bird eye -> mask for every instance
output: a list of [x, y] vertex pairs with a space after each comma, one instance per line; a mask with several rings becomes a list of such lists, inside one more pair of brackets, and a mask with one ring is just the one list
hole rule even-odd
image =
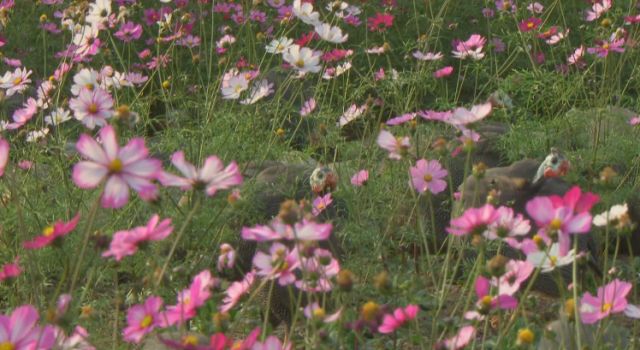
[[556, 163], [557, 165], [558, 160], [559, 159], [555, 156], [551, 158], [551, 164], [555, 165]]

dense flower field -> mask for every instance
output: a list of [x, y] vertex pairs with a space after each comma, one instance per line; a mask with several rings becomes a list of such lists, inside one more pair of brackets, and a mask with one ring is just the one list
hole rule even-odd
[[325, 1], [303, 0], [0, 0], [0, 350], [48, 349], [294, 349], [633, 348], [638, 346], [640, 239], [640, 105], [639, 4], [634, 0], [519, 1], [499, 0], [450, 1], [382, 0]]

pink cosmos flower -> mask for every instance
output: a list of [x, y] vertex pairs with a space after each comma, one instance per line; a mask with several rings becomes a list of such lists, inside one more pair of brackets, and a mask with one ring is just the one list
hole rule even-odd
[[50, 226], [47, 226], [43, 231], [41, 235], [30, 241], [24, 243], [23, 245], [25, 249], [39, 249], [43, 247], [47, 246], [51, 244], [58, 239], [66, 235], [75, 229], [80, 217], [79, 213], [68, 222], [57, 221], [57, 222]]
[[24, 305], [17, 308], [9, 315], [0, 314], [0, 344], [4, 349], [17, 350], [37, 350], [52, 349], [55, 340], [53, 333], [53, 329], [49, 326], [42, 328], [37, 325], [39, 319], [39, 315], [36, 309], [30, 305]]
[[312, 214], [313, 216], [317, 216], [325, 210], [328, 206], [332, 204], [333, 200], [331, 193], [327, 193], [327, 194], [323, 196], [319, 196], [314, 199], [312, 203]]
[[7, 125], [6, 129], [12, 130], [17, 129], [23, 126], [30, 120], [31, 120], [38, 110], [38, 106], [37, 101], [33, 98], [29, 97], [25, 103], [24, 103], [22, 108], [15, 110], [12, 116], [13, 122]]
[[421, 61], [435, 61], [439, 60], [443, 58], [443, 54], [440, 52], [435, 53], [431, 52], [414, 51], [412, 55], [415, 58]]
[[450, 227], [446, 229], [448, 233], [459, 236], [469, 234], [476, 235], [484, 235], [491, 225], [499, 219], [500, 214], [491, 204], [486, 204], [479, 208], [470, 208], [465, 211], [461, 217], [451, 220]]
[[542, 20], [538, 18], [534, 17], [532, 17], [519, 23], [519, 27], [520, 31], [525, 32], [529, 32], [529, 31], [537, 29], [542, 22]]
[[433, 73], [434, 78], [439, 79], [451, 75], [454, 69], [452, 66], [447, 66], [438, 70]]
[[410, 146], [410, 142], [409, 137], [400, 137], [396, 138], [389, 131], [385, 130], [381, 130], [377, 138], [377, 144], [381, 147], [389, 152], [389, 158], [391, 159], [398, 160], [402, 159], [402, 154], [405, 153]]
[[167, 307], [165, 312], [160, 317], [161, 328], [167, 327], [187, 321], [196, 316], [197, 309], [202, 306], [211, 295], [210, 289], [220, 282], [211, 275], [210, 271], [204, 270], [195, 276], [189, 288], [180, 292], [177, 297], [177, 304]]
[[11, 278], [15, 278], [21, 274], [22, 270], [19, 265], [19, 257], [16, 257], [12, 263], [7, 263], [1, 266], [0, 269], [0, 282], [7, 280]]
[[510, 260], [506, 265], [506, 270], [504, 274], [498, 278], [493, 277], [491, 281], [491, 285], [496, 286], [500, 295], [504, 294], [513, 296], [520, 288], [521, 284], [528, 279], [534, 269], [534, 265], [527, 261], [515, 260]]
[[569, 234], [582, 233], [587, 233], [591, 228], [592, 217], [589, 211], [594, 204], [598, 201], [598, 197], [590, 193], [582, 193], [579, 187], [576, 186], [566, 193], [564, 197], [555, 196], [547, 197], [537, 197], [529, 201], [526, 205], [527, 213], [546, 234], [553, 233], [557, 233], [560, 251], [560, 255], [563, 256], [568, 252], [570, 244]]
[[257, 341], [251, 345], [251, 350], [288, 350], [292, 349], [292, 343], [282, 343], [276, 336], [272, 335], [267, 337], [264, 342]]
[[161, 326], [161, 317], [160, 310], [163, 306], [163, 302], [162, 298], [155, 296], [150, 296], [144, 303], [135, 305], [129, 308], [127, 312], [127, 327], [123, 329], [123, 337], [126, 342], [140, 343], [143, 337], [157, 327]]
[[527, 6], [527, 11], [528, 9], [531, 13], [538, 14], [542, 13], [544, 10], [544, 6], [538, 2], [533, 2], [535, 3], [532, 3]]
[[94, 88], [93, 90], [85, 89], [81, 89], [78, 96], [73, 98], [69, 102], [69, 107], [73, 112], [75, 118], [83, 123], [88, 128], [92, 130], [97, 126], [106, 126], [106, 119], [111, 118], [113, 114], [113, 100], [110, 94], [101, 88]]
[[91, 189], [96, 187], [101, 183], [106, 180], [101, 202], [104, 208], [119, 208], [125, 205], [129, 199], [129, 187], [133, 188], [143, 199], [148, 200], [156, 198], [157, 194], [157, 187], [151, 182], [158, 177], [161, 171], [161, 162], [152, 158], [147, 158], [148, 151], [142, 138], [133, 138], [125, 147], [119, 148], [114, 129], [108, 124], [100, 130], [101, 146], [96, 140], [83, 133], [76, 145], [78, 152], [88, 161], [81, 161], [74, 166], [73, 173], [73, 181], [81, 189]]
[[600, 1], [596, 1], [592, 6], [591, 10], [586, 10], [585, 15], [585, 20], [590, 22], [595, 20], [601, 17], [605, 13], [612, 7], [612, 0], [602, 0]]
[[1, 137], [0, 138], [0, 176], [1, 178], [4, 174], [5, 169], [8, 162], [9, 158], [10, 145], [8, 141]]
[[410, 168], [411, 180], [413, 186], [419, 193], [423, 193], [428, 190], [433, 194], [437, 194], [445, 190], [447, 186], [446, 181], [442, 180], [448, 173], [446, 169], [442, 168], [441, 164], [436, 160], [429, 160], [421, 159], [417, 161], [416, 166]]
[[485, 236], [486, 238], [491, 240], [499, 238], [505, 238], [510, 237], [523, 236], [529, 233], [531, 229], [531, 226], [529, 220], [525, 219], [522, 214], [515, 215], [513, 208], [502, 206], [497, 209], [498, 214], [498, 218], [490, 225], [490, 229]]
[[32, 71], [25, 68], [18, 68], [13, 72], [6, 72], [4, 76], [0, 80], [0, 88], [6, 89], [5, 94], [8, 97], [13, 95], [16, 93], [20, 93], [27, 89], [28, 85], [31, 81], [29, 77], [32, 73]]
[[165, 239], [173, 230], [171, 223], [171, 219], [165, 219], [161, 222], [159, 222], [159, 215], [155, 214], [150, 219], [146, 226], [142, 226], [126, 231], [119, 231], [115, 233], [110, 245], [110, 249], [101, 255], [104, 257], [114, 256], [117, 262], [126, 256], [134, 255], [137, 250], [139, 244], [148, 241], [157, 241]]
[[263, 276], [269, 279], [277, 279], [280, 285], [286, 285], [294, 283], [297, 279], [294, 272], [300, 265], [300, 260], [298, 254], [298, 250], [295, 248], [291, 251], [283, 244], [277, 242], [272, 244], [269, 250], [269, 254], [260, 251], [256, 253], [253, 259], [253, 264], [257, 269], [257, 275]]
[[389, 28], [393, 25], [394, 16], [390, 14], [384, 13], [376, 13], [376, 15], [368, 18], [367, 21], [367, 26], [369, 31], [376, 32], [382, 32]]
[[396, 117], [389, 119], [385, 124], [390, 126], [394, 126], [403, 124], [407, 122], [415, 119], [418, 114], [419, 113], [413, 112], [409, 113], [406, 113]]
[[339, 273], [340, 269], [338, 261], [332, 256], [331, 252], [325, 249], [317, 248], [313, 250], [313, 254], [309, 257], [304, 256], [300, 258], [300, 269], [302, 272], [302, 279], [295, 282], [296, 287], [305, 292], [329, 292], [333, 287], [331, 280]]
[[319, 302], [314, 302], [304, 307], [303, 312], [306, 318], [309, 319], [322, 321], [324, 323], [332, 323], [338, 320], [342, 314], [342, 308], [330, 315], [326, 315], [324, 308], [320, 307]]
[[368, 181], [369, 177], [369, 173], [366, 169], [362, 169], [352, 176], [350, 181], [353, 186], [359, 187], [365, 185]]
[[56, 343], [54, 349], [71, 350], [95, 350], [97, 349], [87, 341], [89, 334], [86, 329], [80, 326], [76, 326], [73, 331], [71, 335], [67, 337], [64, 332], [60, 327], [54, 326], [53, 332]]
[[603, 58], [608, 56], [609, 52], [612, 51], [620, 53], [624, 52], [625, 50], [623, 46], [625, 43], [625, 39], [623, 38], [621, 39], [614, 39], [610, 41], [605, 40], [601, 40], [596, 42], [596, 46], [594, 47], [587, 48], [587, 52], [591, 54], [595, 54], [599, 57]]
[[462, 41], [458, 40], [454, 41], [454, 49], [452, 52], [455, 58], [464, 59], [470, 57], [474, 60], [479, 60], [483, 58], [485, 54], [482, 51], [484, 46], [486, 42], [485, 38], [478, 34], [473, 34], [466, 41]]
[[161, 173], [159, 180], [164, 186], [177, 186], [184, 190], [190, 190], [194, 188], [204, 188], [207, 195], [212, 197], [218, 190], [227, 189], [242, 184], [243, 179], [236, 162], [232, 161], [229, 165], [225, 167], [221, 160], [215, 156], [211, 156], [206, 159], [202, 168], [196, 169], [194, 165], [186, 161], [184, 156], [184, 152], [178, 151], [173, 154], [171, 159], [172, 163], [185, 177], [178, 176], [164, 172]]
[[266, 241], [283, 239], [288, 240], [313, 241], [324, 240], [328, 238], [332, 231], [333, 226], [329, 223], [318, 223], [304, 219], [300, 222], [294, 224], [293, 227], [284, 223], [277, 218], [268, 225], [258, 225], [251, 228], [243, 227], [241, 234], [243, 239], [248, 240], [255, 240], [261, 242]]
[[488, 102], [480, 105], [475, 105], [469, 110], [463, 107], [459, 107], [454, 110], [452, 116], [444, 121], [453, 125], [465, 125], [479, 121], [487, 117], [491, 113], [492, 109], [492, 104]]
[[585, 46], [581, 46], [575, 50], [567, 59], [567, 64], [570, 65], [574, 65], [574, 64], [579, 68], [583, 67], [587, 64], [584, 62], [584, 58]]
[[117, 38], [126, 43], [136, 40], [140, 38], [142, 34], [142, 25], [134, 23], [129, 21], [130, 22], [123, 23], [120, 27], [118, 31], [114, 34]]
[[460, 350], [467, 346], [470, 341], [475, 337], [476, 330], [474, 326], [468, 325], [461, 328], [456, 335], [451, 338], [446, 339], [440, 343], [436, 347], [436, 349], [443, 350]]
[[303, 117], [308, 115], [312, 113], [315, 110], [316, 106], [316, 102], [314, 98], [310, 98], [309, 100], [305, 101], [300, 111], [300, 115]]
[[219, 308], [220, 312], [228, 312], [239, 302], [241, 297], [249, 292], [255, 280], [255, 271], [253, 270], [246, 274], [242, 280], [231, 283], [225, 291], [225, 295]]
[[[636, 116], [629, 119], [628, 124], [632, 126], [640, 125], [640, 116]], [[1, 177], [1, 172], [0, 175]]]
[[226, 243], [222, 243], [220, 246], [220, 252], [217, 263], [217, 269], [219, 272], [225, 269], [230, 269], [234, 267], [236, 256], [236, 252], [234, 248], [230, 245]]
[[580, 302], [580, 313], [582, 322], [586, 324], [592, 324], [608, 316], [613, 313], [619, 313], [624, 311], [627, 307], [628, 303], [626, 298], [632, 287], [630, 283], [615, 279], [603, 287], [599, 287], [595, 297], [588, 292], [583, 295]]
[[483, 320], [485, 315], [486, 315], [492, 310], [498, 308], [508, 310], [517, 308], [518, 303], [517, 299], [510, 295], [504, 294], [500, 291], [501, 294], [494, 296], [490, 295], [490, 281], [486, 278], [482, 276], [478, 276], [475, 285], [475, 289], [478, 300], [476, 304], [477, 311], [472, 311], [465, 313], [465, 319], [470, 319]]
[[407, 322], [416, 318], [419, 308], [417, 305], [409, 305], [404, 308], [398, 308], [394, 310], [393, 314], [388, 314], [384, 315], [382, 324], [378, 328], [378, 332], [385, 334], [393, 333], [399, 328]]

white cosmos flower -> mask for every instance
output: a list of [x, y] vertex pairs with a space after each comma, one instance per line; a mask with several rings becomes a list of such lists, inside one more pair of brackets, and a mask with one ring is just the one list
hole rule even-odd
[[422, 61], [434, 61], [439, 60], [443, 58], [443, 54], [440, 52], [435, 53], [429, 52], [424, 53], [420, 51], [416, 51], [412, 54], [414, 58], [415, 58]]
[[297, 71], [304, 74], [309, 72], [316, 73], [321, 70], [320, 62], [321, 52], [310, 49], [306, 47], [301, 48], [299, 45], [292, 45], [283, 55], [283, 59], [288, 63], [294, 67]]
[[341, 28], [325, 23], [322, 23], [315, 26], [315, 32], [324, 40], [333, 43], [344, 43], [348, 38], [348, 34], [343, 34]]
[[573, 249], [568, 252], [566, 256], [560, 256], [559, 251], [559, 243], [553, 243], [550, 248], [548, 252], [544, 251], [539, 251], [533, 252], [527, 255], [527, 261], [531, 263], [536, 267], [540, 267], [542, 272], [548, 272], [553, 271], [557, 267], [566, 265], [571, 264], [576, 257], [575, 251]]
[[249, 97], [239, 102], [244, 105], [248, 105], [253, 104], [262, 99], [270, 95], [274, 92], [273, 88], [274, 84], [265, 79], [263, 79], [256, 82], [253, 86], [249, 94]]
[[266, 52], [276, 54], [282, 54], [288, 51], [289, 49], [293, 44], [293, 40], [286, 37], [280, 37], [279, 39], [275, 39], [270, 42], [265, 48]]
[[593, 225], [600, 227], [604, 227], [610, 224], [614, 225], [618, 228], [623, 228], [631, 224], [628, 213], [628, 207], [627, 203], [622, 203], [624, 204], [613, 205], [609, 210], [597, 215], [593, 219]]
[[313, 5], [309, 3], [304, 3], [300, 0], [294, 0], [293, 5], [293, 14], [306, 24], [315, 25], [320, 23], [319, 17], [321, 15], [317, 12], [313, 11]]
[[35, 142], [43, 138], [49, 133], [49, 129], [47, 128], [42, 128], [44, 129], [28, 132], [26, 136], [26, 142]]
[[343, 127], [363, 114], [367, 109], [367, 105], [365, 104], [359, 107], [355, 104], [352, 104], [347, 111], [346, 110], [340, 118], [337, 124], [338, 127]]
[[238, 99], [243, 91], [248, 90], [248, 81], [244, 74], [240, 74], [234, 76], [229, 79], [226, 85], [221, 88], [221, 92], [223, 96], [223, 99]]
[[56, 126], [71, 119], [71, 116], [69, 111], [64, 109], [65, 108], [58, 107], [56, 110], [52, 111], [50, 115], [44, 117], [45, 124], [49, 125]]

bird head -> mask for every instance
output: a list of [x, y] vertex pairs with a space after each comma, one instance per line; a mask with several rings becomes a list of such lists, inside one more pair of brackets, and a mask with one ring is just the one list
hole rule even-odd
[[534, 178], [533, 179], [533, 183], [537, 182], [544, 178], [553, 178], [565, 176], [569, 172], [570, 164], [567, 158], [556, 148], [552, 148], [550, 153], [544, 160], [540, 165]]
[[310, 185], [313, 192], [318, 195], [335, 190], [337, 183], [338, 177], [334, 170], [327, 166], [320, 165], [313, 171], [310, 177]]

